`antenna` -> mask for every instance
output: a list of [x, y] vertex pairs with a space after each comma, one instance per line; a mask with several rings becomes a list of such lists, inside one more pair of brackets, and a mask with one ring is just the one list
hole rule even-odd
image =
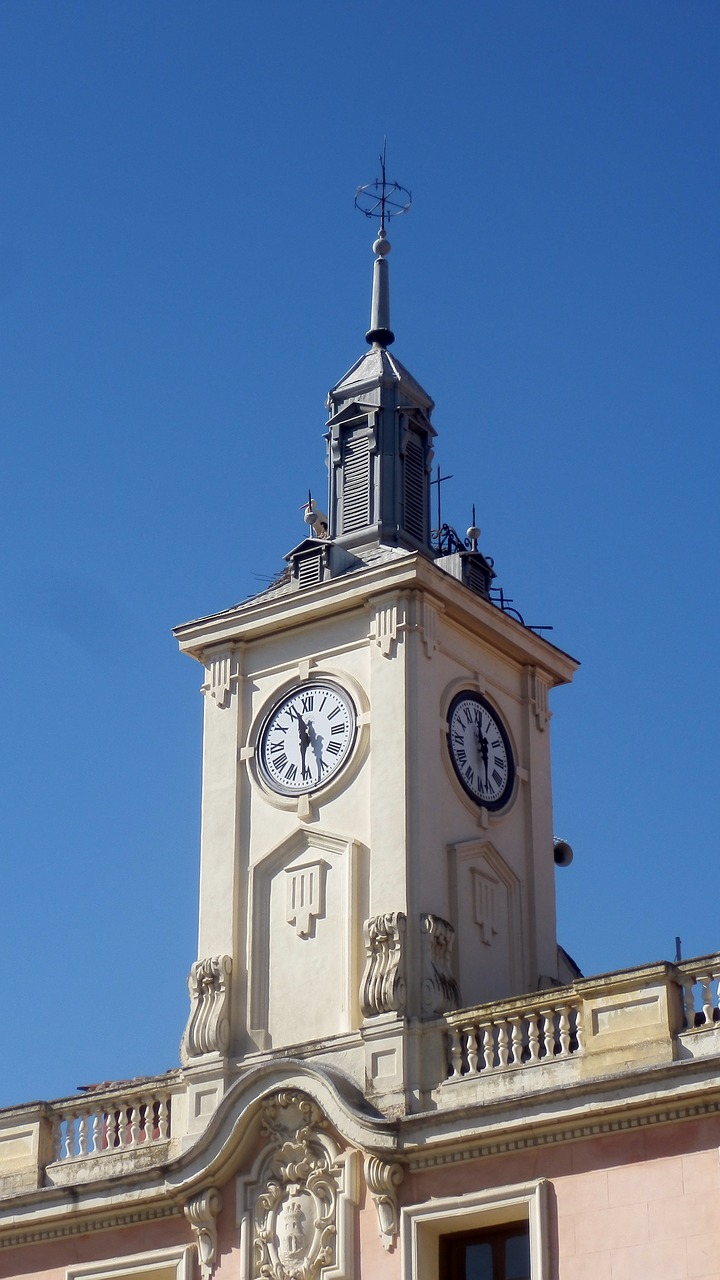
[[384, 137], [382, 154], [379, 158], [381, 177], [356, 189], [355, 205], [365, 216], [379, 218], [380, 222], [380, 235], [384, 235], [386, 224], [395, 216], [405, 213], [410, 209], [412, 202], [411, 192], [396, 182], [388, 182], [386, 174], [386, 157], [387, 139]]

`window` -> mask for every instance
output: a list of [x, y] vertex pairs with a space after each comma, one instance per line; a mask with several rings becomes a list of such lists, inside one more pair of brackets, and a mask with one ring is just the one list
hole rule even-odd
[[402, 1280], [549, 1280], [548, 1200], [550, 1187], [546, 1179], [429, 1201], [402, 1208], [401, 1216]]
[[440, 1280], [531, 1280], [529, 1231], [527, 1222], [478, 1231], [457, 1233], [440, 1237], [439, 1244], [439, 1270]]
[[109, 1261], [78, 1265], [69, 1268], [66, 1274], [66, 1280], [191, 1280], [193, 1273], [192, 1259], [194, 1255], [194, 1247], [189, 1245], [182, 1245], [116, 1259]]

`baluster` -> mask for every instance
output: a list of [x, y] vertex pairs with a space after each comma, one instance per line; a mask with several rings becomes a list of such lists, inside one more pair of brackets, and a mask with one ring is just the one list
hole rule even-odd
[[477, 1075], [478, 1071], [478, 1045], [476, 1033], [474, 1027], [467, 1028], [467, 1039], [466, 1043], [467, 1057], [470, 1075]]
[[695, 979], [692, 974], [682, 974], [683, 1001], [685, 1024], [687, 1028], [693, 1028], [695, 1025], [695, 1006], [694, 991]]
[[96, 1111], [92, 1120], [92, 1143], [91, 1154], [95, 1154], [99, 1153], [102, 1147], [102, 1116], [100, 1112]]
[[701, 987], [702, 1015], [703, 1025], [712, 1024], [713, 1018], [713, 998], [711, 985], [712, 979], [712, 973], [698, 975], [697, 980]]
[[450, 1046], [450, 1069], [449, 1079], [457, 1079], [461, 1077], [462, 1071], [462, 1044], [459, 1031], [455, 1028], [451, 1028], [449, 1032]]
[[568, 1057], [570, 1048], [570, 1033], [569, 1010], [568, 1005], [562, 1005], [559, 1010], [559, 1029], [560, 1057]]
[[141, 1108], [141, 1130], [144, 1134], [144, 1139], [145, 1143], [154, 1141], [154, 1097], [147, 1097], [144, 1102]]
[[483, 1034], [483, 1056], [485, 1069], [492, 1070], [494, 1067], [494, 1041], [492, 1024], [487, 1023], [482, 1024]]
[[66, 1132], [64, 1144], [64, 1154], [63, 1158], [71, 1158], [74, 1154], [74, 1137], [75, 1117], [70, 1113], [66, 1118]]
[[168, 1140], [170, 1128], [170, 1102], [168, 1096], [166, 1095], [160, 1098], [158, 1106], [158, 1141]]
[[520, 1065], [522, 1060], [523, 1044], [523, 1035], [521, 1019], [519, 1015], [515, 1015], [510, 1020], [512, 1029], [511, 1038], [511, 1056], [510, 1060], [513, 1065]]
[[508, 1023], [504, 1020], [498, 1024], [498, 1058], [500, 1067], [506, 1067], [508, 1064]]
[[578, 1053], [583, 1053], [585, 1049], [585, 1038], [584, 1027], [581, 1007], [575, 1008], [575, 1036]]
[[128, 1108], [130, 1118], [129, 1129], [129, 1146], [133, 1148], [139, 1146], [140, 1124], [140, 1107], [139, 1103], [135, 1103], [131, 1108]]
[[53, 1156], [56, 1161], [63, 1159], [63, 1118], [61, 1114], [60, 1116], [56, 1117], [53, 1133]]
[[106, 1114], [105, 1119], [106, 1149], [114, 1149], [119, 1143], [119, 1138], [118, 1133], [120, 1116], [123, 1113], [112, 1111]]
[[542, 1058], [554, 1057], [555, 1043], [554, 1011], [551, 1007], [540, 1011], [542, 1042]]
[[87, 1113], [82, 1113], [78, 1118], [78, 1156], [86, 1156], [88, 1153], [88, 1117]]
[[527, 1018], [528, 1033], [529, 1063], [532, 1064], [539, 1062], [539, 1049], [540, 1041], [539, 1036], [538, 1015], [534, 1013], [530, 1013]]

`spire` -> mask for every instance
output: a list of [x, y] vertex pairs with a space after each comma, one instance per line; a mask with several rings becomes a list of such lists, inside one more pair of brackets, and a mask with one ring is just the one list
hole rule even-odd
[[366, 335], [367, 342], [377, 348], [385, 349], [394, 342], [394, 335], [390, 327], [389, 282], [388, 264], [386, 259], [391, 247], [386, 235], [386, 223], [394, 216], [407, 212], [411, 204], [411, 193], [397, 183], [388, 183], [386, 176], [386, 139], [380, 157], [381, 177], [357, 190], [354, 203], [366, 216], [380, 218], [379, 236], [372, 246], [375, 254], [370, 327]]
[[373, 270], [373, 281], [370, 328], [366, 334], [366, 339], [368, 343], [385, 349], [394, 342], [394, 334], [390, 327], [389, 275], [386, 257], [392, 247], [387, 239], [384, 226], [381, 226], [379, 236], [373, 245], [373, 251], [376, 255]]

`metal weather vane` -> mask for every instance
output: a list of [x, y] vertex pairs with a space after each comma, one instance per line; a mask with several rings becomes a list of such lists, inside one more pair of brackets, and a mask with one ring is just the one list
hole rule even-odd
[[379, 218], [381, 235], [392, 217], [405, 213], [410, 209], [412, 201], [411, 192], [396, 182], [388, 182], [386, 174], [386, 139], [384, 139], [382, 154], [379, 159], [380, 163], [381, 177], [358, 188], [355, 195], [355, 205], [365, 216]]

